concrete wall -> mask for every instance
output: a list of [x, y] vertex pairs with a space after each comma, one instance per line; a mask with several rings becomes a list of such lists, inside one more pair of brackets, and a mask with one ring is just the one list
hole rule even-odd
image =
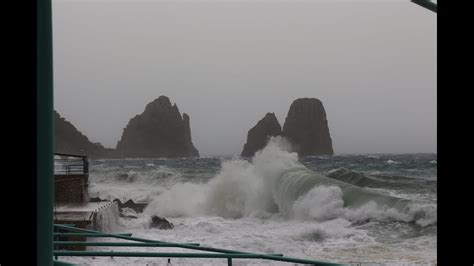
[[87, 201], [87, 186], [86, 188], [87, 180], [87, 175], [55, 175], [55, 202], [62, 203], [81, 203]]

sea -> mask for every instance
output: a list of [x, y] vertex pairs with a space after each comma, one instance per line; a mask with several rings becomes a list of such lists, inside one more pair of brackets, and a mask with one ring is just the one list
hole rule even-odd
[[[250, 158], [235, 156], [189, 158], [103, 159], [90, 161], [89, 195], [103, 199], [142, 202], [149, 203], [142, 213], [136, 213], [137, 218], [121, 217], [106, 220], [111, 231], [132, 233], [136, 237], [172, 242], [199, 243], [204, 246], [257, 253], [281, 253], [285, 256], [354, 265], [436, 265], [437, 257], [437, 154], [370, 154], [298, 157], [283, 138], [272, 138], [266, 147]], [[85, 265], [226, 265], [227, 259], [166, 258], [106, 257], [61, 257], [60, 260]], [[173, 248], [139, 247], [88, 247], [88, 250], [98, 250], [157, 252], [200, 252]], [[295, 265], [291, 263], [252, 259], [233, 259], [233, 265]], [[174, 225], [174, 229], [164, 230], [149, 227], [152, 215], [164, 217]], [[94, 239], [94, 241], [112, 241], [109, 239]]]

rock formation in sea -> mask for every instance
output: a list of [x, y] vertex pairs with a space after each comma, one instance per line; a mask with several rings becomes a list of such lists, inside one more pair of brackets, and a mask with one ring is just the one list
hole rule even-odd
[[268, 141], [271, 136], [278, 136], [282, 134], [281, 127], [274, 113], [267, 113], [255, 126], [248, 131], [247, 137], [247, 141], [244, 146], [242, 151], [241, 156], [246, 157], [250, 157], [254, 155], [258, 150], [262, 149], [266, 145]]
[[300, 156], [321, 155], [332, 155], [334, 154], [331, 137], [329, 132], [328, 123], [325, 110], [321, 101], [315, 98], [301, 98], [295, 100], [291, 105], [283, 127], [283, 134], [291, 143], [295, 152], [297, 152]]
[[64, 118], [56, 111], [54, 111], [54, 153], [64, 153], [71, 154], [84, 155], [88, 156], [92, 158], [96, 158], [109, 157], [114, 150], [103, 147], [100, 143], [94, 143], [89, 140], [87, 136], [83, 135], [77, 128]]
[[121, 157], [134, 158], [143, 157], [147, 158], [154, 157], [199, 157], [199, 152], [194, 146], [191, 139], [190, 120], [188, 115], [184, 113], [181, 115], [176, 104], [172, 105], [169, 98], [165, 96], [161, 96], [147, 105], [143, 113], [132, 118], [124, 130], [116, 148], [116, 154]]

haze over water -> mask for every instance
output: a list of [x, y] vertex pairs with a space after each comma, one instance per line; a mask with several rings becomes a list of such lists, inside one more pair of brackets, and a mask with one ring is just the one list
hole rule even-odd
[[53, 5], [54, 36], [55, 108], [93, 141], [98, 141], [108, 147], [114, 147], [129, 119], [142, 112], [146, 104], [161, 95], [167, 95], [183, 111], [190, 115], [193, 141], [202, 155], [227, 155], [240, 153], [248, 130], [268, 112], [274, 112], [282, 125], [292, 100], [302, 97], [319, 97], [325, 107], [336, 154], [436, 152], [436, 14], [408, 1], [300, 1], [296, 2], [272, 1], [255, 2], [229, 1], [79, 1], [56, 0]]

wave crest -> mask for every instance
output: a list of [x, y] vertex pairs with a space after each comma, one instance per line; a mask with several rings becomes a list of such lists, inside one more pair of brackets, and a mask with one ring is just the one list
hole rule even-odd
[[208, 182], [199, 184], [181, 183], [176, 184], [155, 199], [147, 208], [145, 212], [171, 217], [182, 216], [215, 215], [227, 218], [237, 218], [255, 216], [262, 216], [262, 213], [274, 213], [290, 219], [310, 219], [322, 221], [338, 218], [342, 218], [352, 221], [358, 221], [370, 219], [381, 220], [396, 220], [416, 223], [423, 226], [436, 223], [436, 208], [419, 205], [415, 205], [409, 200], [390, 196], [335, 179], [326, 177], [308, 169], [298, 162], [298, 154], [289, 152], [291, 148], [287, 141], [281, 137], [275, 137], [270, 140], [265, 148], [255, 154], [251, 162], [236, 159], [223, 162], [220, 172]]

